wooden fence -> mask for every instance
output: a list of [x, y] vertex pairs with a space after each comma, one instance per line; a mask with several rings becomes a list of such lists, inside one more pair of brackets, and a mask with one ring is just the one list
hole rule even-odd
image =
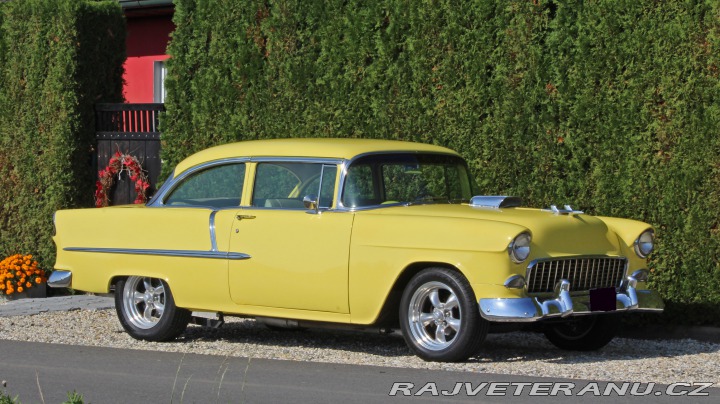
[[[158, 129], [159, 113], [164, 110], [164, 104], [158, 103], [151, 104], [96, 104], [96, 111], [97, 165], [100, 171], [107, 166], [112, 155], [117, 152], [131, 155], [137, 158], [148, 176], [151, 185], [148, 195], [152, 195], [156, 189], [161, 167], [160, 154], [160, 133]], [[118, 180], [117, 178], [110, 194], [110, 205], [131, 204], [136, 198], [133, 183], [124, 171]]]

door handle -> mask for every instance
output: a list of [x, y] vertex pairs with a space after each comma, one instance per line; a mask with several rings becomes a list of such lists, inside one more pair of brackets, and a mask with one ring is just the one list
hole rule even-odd
[[236, 218], [237, 220], [250, 219], [254, 219], [257, 217], [254, 215], [237, 215]]

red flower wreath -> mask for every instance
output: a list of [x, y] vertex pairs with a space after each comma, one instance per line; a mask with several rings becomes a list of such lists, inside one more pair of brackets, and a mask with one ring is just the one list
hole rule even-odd
[[96, 207], [102, 207], [109, 206], [109, 192], [114, 182], [115, 175], [119, 176], [126, 169], [129, 174], [130, 178], [134, 183], [137, 196], [134, 202], [136, 204], [146, 203], [147, 199], [146, 195], [147, 191], [150, 186], [149, 181], [136, 157], [117, 151], [111, 158], [106, 168], [98, 172], [99, 179], [96, 183], [95, 199]]

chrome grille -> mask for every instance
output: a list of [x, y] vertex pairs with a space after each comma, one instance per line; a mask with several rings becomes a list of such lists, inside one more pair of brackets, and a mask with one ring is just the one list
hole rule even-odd
[[533, 261], [528, 268], [526, 277], [528, 293], [544, 293], [553, 292], [556, 283], [561, 279], [566, 279], [571, 283], [570, 291], [585, 291], [596, 288], [617, 287], [625, 276], [627, 260], [621, 257], [572, 257], [570, 258], [559, 258]]

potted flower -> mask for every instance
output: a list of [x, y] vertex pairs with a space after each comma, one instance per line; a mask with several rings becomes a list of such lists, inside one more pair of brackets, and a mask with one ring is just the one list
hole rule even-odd
[[4, 294], [8, 299], [12, 300], [24, 297], [46, 297], [46, 285], [47, 279], [45, 271], [38, 267], [38, 262], [33, 260], [33, 256], [16, 254], [8, 257], [0, 261], [0, 294]]

